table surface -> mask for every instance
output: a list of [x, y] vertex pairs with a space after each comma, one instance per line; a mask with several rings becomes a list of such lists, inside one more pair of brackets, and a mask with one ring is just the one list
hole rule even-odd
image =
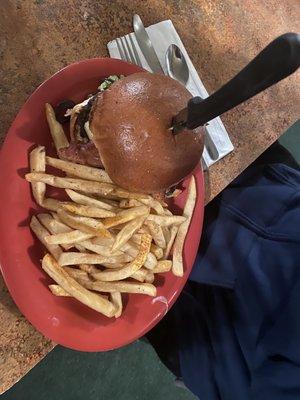
[[[0, 30], [0, 103], [2, 107], [0, 137], [2, 141], [16, 114], [26, 99], [39, 84], [63, 67], [79, 59], [107, 56], [106, 42], [132, 31], [131, 21], [134, 13], [140, 14], [146, 26], [168, 18], [172, 20], [188, 51], [208, 91], [213, 92], [229, 79], [275, 37], [287, 31], [299, 31], [300, 24], [297, 20], [297, 0], [268, 0], [264, 2], [260, 0], [190, 0], [136, 0], [88, 1], [71, 0], [64, 2], [57, 0], [12, 0], [1, 3], [0, 16], [1, 23]], [[222, 117], [235, 147], [234, 152], [210, 168], [206, 176], [206, 202], [210, 201], [281, 135], [299, 117], [299, 74], [295, 74], [240, 106]], [[0, 394], [17, 381], [51, 350], [55, 345], [40, 334], [25, 320], [12, 301], [0, 276]]]

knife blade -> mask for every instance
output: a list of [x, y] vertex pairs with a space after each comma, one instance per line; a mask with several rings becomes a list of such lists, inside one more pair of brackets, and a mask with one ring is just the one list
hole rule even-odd
[[148, 34], [139, 15], [135, 14], [133, 18], [133, 26], [135, 34], [136, 39], [143, 54], [147, 62], [154, 73], [164, 73], [162, 67], [155, 51]]

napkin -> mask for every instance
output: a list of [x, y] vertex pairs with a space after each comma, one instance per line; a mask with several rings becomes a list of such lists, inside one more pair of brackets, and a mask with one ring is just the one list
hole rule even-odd
[[[164, 71], [167, 75], [165, 57], [166, 52], [170, 44], [176, 44], [180, 49], [186, 59], [189, 69], [190, 75], [189, 80], [186, 86], [193, 96], [199, 96], [203, 98], [208, 97], [208, 93], [203, 84], [194, 66], [191, 61], [187, 52], [171, 20], [166, 20], [150, 26], [146, 28], [148, 34]], [[232, 151], [234, 148], [226, 130], [220, 118], [218, 117], [209, 122], [206, 128], [207, 139], [202, 158], [204, 170], [219, 160]], [[135, 37], [134, 33], [129, 33], [134, 43], [140, 58], [143, 68], [151, 72], [152, 71], [141, 51]], [[107, 45], [108, 50], [111, 57], [121, 59], [121, 56], [118, 50], [116, 40], [112, 40]], [[209, 141], [213, 141], [218, 153], [213, 156], [210, 150]], [[131, 47], [130, 41], [127, 41]]]

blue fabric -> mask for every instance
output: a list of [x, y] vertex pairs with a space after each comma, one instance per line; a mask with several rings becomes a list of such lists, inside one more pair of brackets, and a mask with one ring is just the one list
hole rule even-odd
[[177, 326], [180, 365], [184, 382], [201, 400], [253, 400], [271, 400], [300, 399], [300, 172], [280, 164], [251, 167], [224, 191], [214, 206], [210, 207], [205, 217], [205, 224], [199, 253], [188, 284], [174, 307]]

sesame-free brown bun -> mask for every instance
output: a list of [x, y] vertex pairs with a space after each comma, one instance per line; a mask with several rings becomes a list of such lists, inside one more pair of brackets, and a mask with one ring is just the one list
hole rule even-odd
[[192, 131], [184, 130], [175, 136], [170, 129], [172, 118], [187, 105], [187, 101], [192, 97], [185, 87], [171, 78], [158, 74], [143, 72], [130, 75], [116, 82], [109, 88], [95, 101], [90, 116], [90, 128], [93, 135], [93, 140], [98, 150], [103, 164], [112, 180], [117, 184], [126, 189], [146, 193], [154, 193], [163, 191], [179, 182], [193, 170], [199, 162], [203, 149], [203, 128], [198, 128]]

